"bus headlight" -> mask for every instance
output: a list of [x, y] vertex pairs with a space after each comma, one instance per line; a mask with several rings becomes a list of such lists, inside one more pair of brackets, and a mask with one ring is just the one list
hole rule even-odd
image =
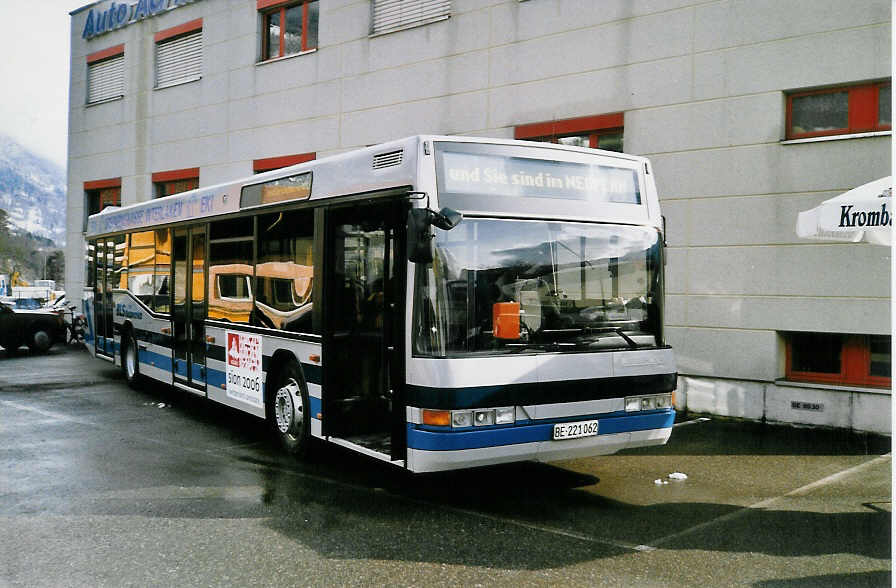
[[512, 424], [515, 420], [515, 408], [513, 407], [495, 408], [495, 424]]
[[657, 410], [664, 410], [672, 407], [673, 403], [673, 398], [671, 393], [664, 394], [630, 397], [625, 397], [625, 412], [631, 412]]
[[452, 411], [452, 416], [451, 425], [456, 428], [469, 427], [473, 425], [472, 417], [472, 413], [469, 411]]
[[484, 426], [491, 425], [495, 424], [495, 409], [489, 410], [476, 410], [473, 414], [474, 426]]
[[457, 410], [451, 411], [451, 418], [450, 422], [452, 428], [483, 427], [498, 424], [513, 424], [515, 421], [515, 407], [501, 407], [497, 408], [466, 410]]

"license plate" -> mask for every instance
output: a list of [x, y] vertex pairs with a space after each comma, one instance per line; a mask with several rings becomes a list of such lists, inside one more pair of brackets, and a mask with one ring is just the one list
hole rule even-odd
[[587, 421], [555, 424], [553, 428], [553, 439], [557, 440], [579, 438], [583, 437], [594, 436], [598, 434], [598, 420]]

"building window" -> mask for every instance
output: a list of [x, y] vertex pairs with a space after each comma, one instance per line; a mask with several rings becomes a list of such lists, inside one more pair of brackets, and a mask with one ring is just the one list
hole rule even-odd
[[884, 335], [854, 335], [819, 333], [791, 333], [786, 336], [786, 378], [789, 380], [842, 385], [850, 385], [888, 388], [891, 384], [891, 337]]
[[373, 0], [371, 8], [371, 35], [376, 35], [427, 24], [449, 18], [451, 10], [451, 0]]
[[154, 37], [156, 52], [156, 89], [197, 80], [201, 78], [202, 68], [202, 19], [198, 19], [158, 32]]
[[152, 181], [154, 188], [154, 198], [160, 198], [198, 188], [199, 186], [199, 168], [188, 168], [184, 169], [159, 172], [152, 174]]
[[316, 159], [316, 152], [307, 153], [258, 159], [253, 161], [253, 172], [257, 174], [310, 161]]
[[319, 0], [311, 0], [303, 2], [276, 0], [257, 0], [257, 6], [262, 18], [262, 41], [261, 62], [318, 48]]
[[787, 97], [787, 139], [795, 139], [844, 134], [891, 130], [891, 109], [890, 105], [891, 83], [887, 82], [865, 84], [790, 93]]
[[87, 216], [98, 213], [108, 206], [120, 206], [121, 202], [121, 177], [102, 180], [84, 182], [85, 204], [85, 210], [83, 230], [86, 231], [87, 223]]
[[623, 151], [624, 112], [569, 119], [542, 122], [516, 126], [514, 137], [518, 139], [547, 142], [583, 147], [595, 148], [619, 152]]
[[93, 53], [87, 56], [87, 104], [93, 104], [122, 97], [124, 93], [124, 45], [123, 44]]

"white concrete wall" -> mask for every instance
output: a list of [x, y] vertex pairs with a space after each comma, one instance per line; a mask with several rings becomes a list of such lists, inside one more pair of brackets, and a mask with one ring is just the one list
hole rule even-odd
[[[250, 174], [252, 159], [315, 151], [320, 156], [412, 134], [432, 132], [510, 137], [516, 124], [625, 111], [625, 151], [651, 156], [668, 224], [667, 337], [677, 349], [682, 375], [768, 384], [783, 376], [780, 330], [889, 334], [889, 265], [887, 249], [865, 245], [813, 243], [796, 239], [794, 227], [797, 213], [847, 189], [889, 173], [890, 137], [874, 137], [784, 145], [785, 90], [889, 78], [890, 74], [890, 3], [884, 0], [855, 3], [836, 0], [601, 0], [456, 0], [450, 20], [370, 38], [368, 0], [322, 0], [318, 51], [269, 63], [257, 64], [259, 20], [254, 0], [201, 0], [86, 42], [79, 37], [86, 11], [73, 16], [69, 181], [69, 260], [66, 278], [70, 288], [82, 283], [81, 250], [84, 181], [121, 176], [124, 205], [150, 198], [152, 172], [199, 166], [201, 186]], [[153, 90], [153, 32], [203, 17], [204, 64], [202, 81], [160, 90]], [[85, 108], [85, 54], [125, 42], [126, 98]], [[722, 410], [732, 392], [724, 382], [710, 405]], [[754, 384], [739, 384], [746, 398], [757, 393]]]

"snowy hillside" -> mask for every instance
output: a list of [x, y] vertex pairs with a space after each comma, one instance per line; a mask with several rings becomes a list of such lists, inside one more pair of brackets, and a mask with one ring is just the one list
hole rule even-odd
[[65, 171], [54, 163], [31, 152], [6, 136], [0, 134], [0, 208], [7, 211], [12, 228], [49, 238], [61, 246], [65, 244], [65, 218], [66, 198]]

